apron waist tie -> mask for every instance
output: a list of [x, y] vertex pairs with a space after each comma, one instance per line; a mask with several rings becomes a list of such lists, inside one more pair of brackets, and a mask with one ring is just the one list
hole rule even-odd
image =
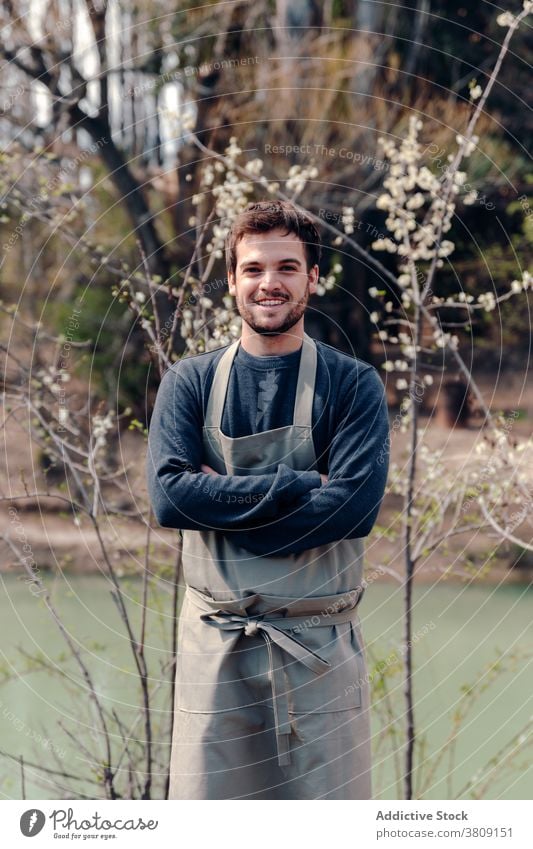
[[[283, 651], [318, 675], [332, 667], [330, 663], [300, 641], [293, 635], [284, 631], [294, 629], [300, 622], [303, 627], [317, 627], [337, 624], [353, 620], [357, 614], [356, 609], [364, 591], [363, 586], [350, 593], [350, 605], [341, 611], [325, 614], [323, 605], [317, 613], [310, 612], [305, 615], [279, 617], [266, 619], [267, 613], [251, 617], [221, 609], [225, 602], [220, 602], [192, 587], [186, 588], [194, 604], [205, 612], [201, 614], [200, 619], [209, 625], [225, 630], [242, 630], [245, 636], [261, 636], [267, 645], [276, 735], [278, 763], [281, 767], [291, 764], [289, 740], [291, 731], [288, 698], [285, 690]], [[318, 597], [309, 599], [314, 605], [326, 600], [330, 603], [332, 595], [322, 599]], [[347, 594], [342, 594], [340, 598], [345, 598]]]

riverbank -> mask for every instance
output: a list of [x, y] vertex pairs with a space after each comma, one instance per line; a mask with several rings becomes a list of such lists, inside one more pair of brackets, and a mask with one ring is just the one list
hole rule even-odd
[[[9, 417], [4, 430], [5, 448], [0, 461], [1, 471], [10, 484], [11, 500], [4, 500], [3, 532], [8, 534], [11, 542], [25, 553], [43, 574], [61, 572], [83, 575], [106, 573], [106, 557], [120, 575], [141, 574], [146, 564], [146, 549], [150, 548], [149, 567], [155, 571], [172, 568], [176, 558], [177, 532], [159, 528], [152, 516], [150, 531], [139, 515], [148, 516], [148, 500], [144, 473], [146, 444], [144, 437], [137, 430], [121, 433], [117, 454], [128, 469], [120, 487], [109, 491], [108, 505], [113, 512], [99, 514], [99, 535], [88, 515], [79, 512], [74, 516], [67, 501], [68, 491], [59, 479], [53, 485], [38, 463], [39, 446], [21, 439], [20, 425]], [[416, 582], [446, 581], [529, 584], [533, 578], [533, 553], [521, 550], [513, 543], [499, 543], [493, 533], [468, 532], [450, 537], [445, 551], [442, 546], [430, 555], [414, 577]], [[401, 530], [402, 499], [392, 495], [386, 495], [373, 533], [366, 540], [366, 579], [401, 582], [405, 570], [401, 537], [391, 538], [391, 531]], [[459, 470], [471, 461], [482, 435], [481, 426], [450, 429], [427, 415], [421, 417], [421, 433], [430, 450], [441, 455], [448, 468]], [[512, 397], [520, 400], [521, 417], [513, 421], [513, 438], [524, 441], [530, 434], [532, 413], [518, 388], [510, 380], [498, 394], [499, 409], [512, 410]], [[391, 432], [391, 459], [404, 469], [408, 453], [408, 436], [395, 428]], [[0, 540], [0, 572], [24, 574], [14, 552], [4, 540]], [[526, 510], [524, 523], [513, 531], [515, 535], [527, 541], [533, 538], [533, 528]], [[487, 398], [496, 409], [493, 396]]]

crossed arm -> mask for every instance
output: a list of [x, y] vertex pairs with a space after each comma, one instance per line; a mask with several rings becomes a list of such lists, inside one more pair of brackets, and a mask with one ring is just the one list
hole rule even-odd
[[[201, 470], [202, 472], [216, 476], [220, 474], [206, 464], [201, 464]], [[322, 484], [327, 483], [328, 479], [327, 475], [320, 473], [320, 476]]]
[[293, 554], [344, 538], [362, 537], [368, 535], [376, 519], [384, 492], [388, 468], [388, 418], [384, 389], [375, 369], [369, 368], [354, 378], [353, 386], [345, 394], [339, 410], [337, 424], [329, 452], [328, 476], [315, 472], [298, 472], [281, 463], [276, 473], [267, 475], [221, 475], [202, 462], [202, 421], [192, 392], [187, 382], [174, 370], [166, 372], [160, 387], [150, 427], [147, 466], [148, 483], [155, 515], [162, 526], [198, 530], [215, 529], [229, 534], [233, 542], [261, 556]]
[[166, 372], [160, 385], [150, 425], [146, 468], [148, 488], [155, 516], [162, 527], [196, 530], [212, 529], [222, 531], [243, 530], [277, 518], [285, 509], [302, 495], [322, 485], [318, 471], [298, 472], [283, 463], [279, 465], [276, 473], [253, 475], [218, 475], [202, 465], [202, 415], [190, 386], [177, 369]]
[[308, 549], [346, 539], [365, 537], [370, 533], [378, 515], [386, 484], [389, 458], [389, 435], [388, 414], [384, 387], [375, 369], [370, 368], [354, 379], [351, 389], [344, 394], [337, 417], [335, 432], [331, 442], [328, 461], [328, 477], [321, 476], [323, 485], [300, 496], [281, 517], [255, 528], [231, 533], [232, 542], [264, 557], [300, 553]]

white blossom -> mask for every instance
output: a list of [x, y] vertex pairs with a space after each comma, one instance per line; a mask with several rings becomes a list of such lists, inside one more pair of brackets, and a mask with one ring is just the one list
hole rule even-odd
[[533, 289], [533, 277], [529, 271], [525, 270], [523, 273], [522, 280], [513, 280], [511, 284], [511, 291], [514, 293], [519, 293], [523, 291], [527, 291], [529, 289]]
[[438, 256], [442, 257], [446, 257], [450, 255], [453, 251], [455, 246], [453, 242], [447, 240], [443, 240], [439, 248]]
[[107, 435], [114, 427], [114, 411], [110, 410], [105, 416], [97, 414], [92, 417], [91, 424], [91, 435], [93, 442], [95, 453], [106, 446], [107, 442]]
[[255, 176], [258, 176], [262, 169], [264, 164], [262, 160], [257, 158], [246, 163], [244, 167], [247, 172]]
[[348, 207], [344, 206], [342, 209], [342, 223], [344, 228], [344, 232], [349, 235], [355, 231], [353, 225], [355, 217], [354, 209], [352, 207]]
[[303, 167], [299, 165], [294, 165], [289, 170], [289, 178], [286, 182], [286, 188], [294, 193], [295, 196], [301, 193], [309, 179], [315, 179], [318, 175], [318, 169], [314, 166], [307, 166]]
[[468, 157], [475, 150], [476, 146], [479, 141], [479, 137], [476, 135], [472, 135], [471, 139], [467, 141], [465, 137], [460, 134], [456, 134], [456, 141], [459, 147], [464, 149], [462, 150], [463, 156]]
[[376, 207], [379, 209], [389, 209], [393, 200], [391, 196], [387, 194], [383, 194], [378, 197], [376, 203]]
[[515, 17], [509, 12], [507, 11], [497, 16], [496, 23], [500, 26], [505, 27], [509, 27], [513, 25], [515, 21]]
[[478, 303], [487, 311], [491, 311], [495, 309], [496, 305], [496, 300], [494, 294], [491, 292], [486, 292], [478, 296]]

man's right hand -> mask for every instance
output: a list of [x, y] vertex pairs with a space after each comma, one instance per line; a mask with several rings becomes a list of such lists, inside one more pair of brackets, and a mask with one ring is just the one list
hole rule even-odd
[[322, 485], [326, 484], [328, 481], [328, 476], [324, 474], [320, 474]]

